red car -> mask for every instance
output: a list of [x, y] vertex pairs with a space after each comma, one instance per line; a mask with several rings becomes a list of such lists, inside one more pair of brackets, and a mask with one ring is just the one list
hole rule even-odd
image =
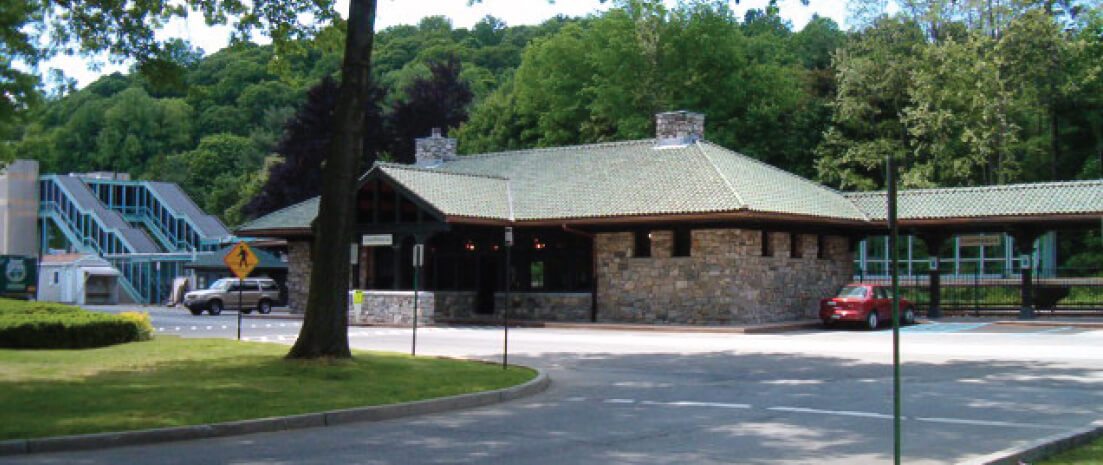
[[[842, 287], [835, 297], [822, 299], [820, 303], [819, 316], [825, 327], [831, 327], [837, 322], [860, 322], [869, 329], [876, 329], [882, 321], [892, 321], [892, 295], [891, 288], [887, 286], [866, 284], [849, 284]], [[915, 312], [912, 303], [906, 299], [900, 298], [899, 302], [901, 325], [915, 324]]]

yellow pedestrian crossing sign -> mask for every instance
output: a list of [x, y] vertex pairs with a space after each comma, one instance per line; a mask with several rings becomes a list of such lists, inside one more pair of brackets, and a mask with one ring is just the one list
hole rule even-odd
[[240, 279], [245, 279], [259, 263], [259, 259], [251, 249], [245, 242], [239, 242], [224, 256], [223, 260], [233, 273]]

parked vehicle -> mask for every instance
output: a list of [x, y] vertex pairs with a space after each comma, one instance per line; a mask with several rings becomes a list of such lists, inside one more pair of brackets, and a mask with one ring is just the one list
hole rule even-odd
[[16, 255], [0, 255], [0, 297], [27, 300], [35, 299], [37, 290], [37, 274], [38, 268], [36, 259], [32, 257]]
[[279, 301], [280, 291], [278, 286], [274, 280], [267, 278], [248, 278], [241, 280], [230, 278], [216, 280], [207, 290], [193, 291], [186, 294], [184, 300], [184, 306], [188, 308], [193, 315], [200, 315], [205, 310], [212, 315], [219, 315], [223, 309], [235, 309], [245, 313], [251, 313], [254, 309], [263, 314], [270, 314], [273, 304]]
[[[861, 284], [850, 284], [842, 287], [834, 297], [825, 298], [821, 300], [820, 305], [819, 316], [825, 327], [830, 327], [839, 322], [856, 322], [861, 323], [870, 330], [875, 329], [884, 321], [892, 321], [892, 293], [890, 287], [881, 285]], [[915, 324], [915, 313], [913, 304], [906, 299], [900, 298], [899, 303], [901, 325]]]

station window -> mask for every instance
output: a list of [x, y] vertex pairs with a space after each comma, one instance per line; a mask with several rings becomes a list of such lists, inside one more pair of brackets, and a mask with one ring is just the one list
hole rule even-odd
[[825, 248], [826, 244], [825, 236], [821, 234], [817, 236], [817, 259], [826, 259], [826, 252]]
[[773, 256], [773, 247], [770, 240], [770, 232], [763, 230], [761, 233], [761, 256], [766, 257]]
[[650, 231], [642, 230], [634, 232], [634, 257], [641, 258], [651, 257], [651, 242]]
[[676, 229], [674, 232], [674, 239], [673, 256], [678, 257], [688, 257], [691, 255], [692, 241], [691, 229]]
[[790, 233], [790, 256], [793, 258], [801, 258], [803, 254], [801, 236], [801, 234], [797, 233]]

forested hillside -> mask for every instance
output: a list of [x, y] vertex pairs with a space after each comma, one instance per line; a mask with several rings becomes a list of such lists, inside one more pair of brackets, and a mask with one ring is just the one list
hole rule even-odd
[[[273, 47], [242, 43], [203, 57], [202, 52], [182, 47], [169, 73], [136, 72], [104, 76], [83, 89], [30, 110], [14, 122], [2, 122], [15, 139], [7, 146], [16, 157], [38, 159], [43, 172], [119, 171], [129, 173], [136, 178], [179, 182], [203, 208], [233, 225], [247, 218], [241, 209], [264, 187], [268, 168], [281, 163], [285, 157], [277, 153], [289, 125], [306, 102], [306, 93], [325, 77], [337, 78], [344, 38], [341, 24], [323, 31], [311, 41], [298, 43], [287, 53], [277, 56]], [[378, 101], [365, 104], [380, 106], [380, 113], [390, 113], [403, 108], [409, 114], [407, 89], [432, 81], [432, 64], [455, 62], [459, 84], [477, 99], [493, 90], [519, 64], [524, 47], [535, 38], [549, 35], [574, 19], [556, 18], [537, 26], [510, 27], [489, 16], [470, 29], [454, 29], [445, 17], [427, 17], [415, 26], [398, 26], [378, 33], [374, 73], [380, 92]], [[418, 126], [419, 121], [407, 122], [403, 127]], [[312, 134], [314, 139], [326, 140], [323, 134]], [[472, 99], [465, 100], [464, 117]]]
[[[691, 1], [669, 11], [653, 1], [626, 1], [603, 15], [577, 19], [557, 18], [538, 26], [508, 27], [490, 16], [469, 29], [453, 28], [445, 18], [429, 16], [416, 25], [381, 30], [374, 55], [377, 97], [370, 103], [366, 166], [376, 158], [409, 161], [413, 137], [426, 135], [433, 126], [449, 127], [465, 153], [652, 137], [655, 112], [683, 109], [706, 113], [706, 139], [791, 171], [846, 190], [882, 188], [884, 156], [891, 154], [902, 160], [906, 187], [950, 186], [1100, 177], [1103, 154], [1103, 13], [1092, 2], [1016, 2], [1006, 5], [977, 1], [900, 2], [896, 15], [882, 14], [883, 2], [857, 0], [852, 31], [844, 31], [830, 19], [816, 18], [797, 31], [772, 7], [737, 16], [721, 2]], [[343, 34], [340, 24], [277, 55], [270, 46], [240, 44], [206, 56], [181, 44], [171, 67], [105, 77], [83, 89], [28, 110], [0, 133], [12, 139], [4, 148], [19, 157], [40, 159], [46, 172], [109, 170], [128, 172], [136, 177], [180, 182], [204, 208], [233, 224], [312, 195], [317, 189], [334, 92], [339, 63]]]

